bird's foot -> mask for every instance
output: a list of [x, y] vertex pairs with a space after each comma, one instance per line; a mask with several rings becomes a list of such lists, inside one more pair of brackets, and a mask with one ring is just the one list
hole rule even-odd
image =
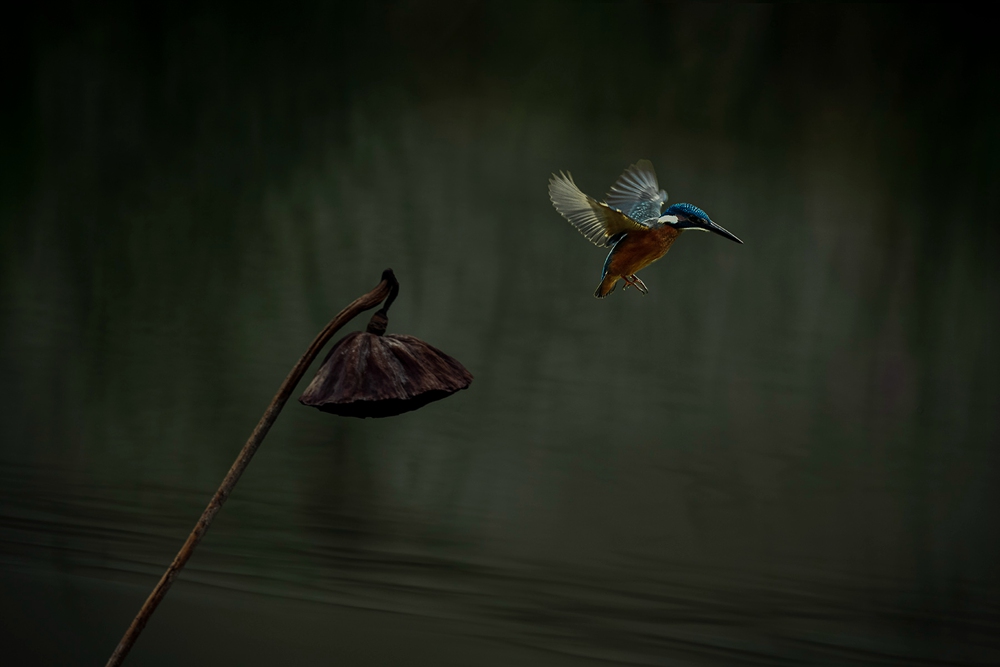
[[634, 273], [629, 277], [631, 280], [630, 284], [635, 287], [638, 291], [644, 295], [648, 293], [648, 289], [645, 285], [642, 280], [638, 278]]

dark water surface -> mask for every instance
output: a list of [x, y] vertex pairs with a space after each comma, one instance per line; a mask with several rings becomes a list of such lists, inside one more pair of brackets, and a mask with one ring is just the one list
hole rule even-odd
[[[945, 9], [457, 3], [347, 6], [270, 13], [220, 8], [38, 12], [21, 26], [3, 73], [7, 81], [0, 215], [0, 639], [19, 664], [101, 664], [180, 545], [289, 368], [328, 319], [392, 267], [402, 283], [389, 331], [414, 334], [460, 359], [476, 377], [470, 390], [397, 419], [353, 421], [290, 404], [131, 656], [129, 664], [558, 665], [976, 665], [1000, 663], [1000, 419], [998, 220], [1000, 133], [996, 46], [984, 22]], [[603, 257], [552, 210], [545, 187], [551, 172], [568, 168], [584, 190], [600, 196], [629, 163], [651, 158], [672, 201], [693, 201], [746, 243], [690, 233], [642, 276], [652, 292], [593, 299]]]

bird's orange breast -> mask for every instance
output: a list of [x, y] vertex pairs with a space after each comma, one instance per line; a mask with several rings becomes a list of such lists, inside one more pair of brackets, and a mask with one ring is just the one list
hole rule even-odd
[[613, 250], [607, 273], [611, 275], [629, 276], [659, 259], [666, 253], [681, 231], [668, 225], [646, 231], [630, 232]]

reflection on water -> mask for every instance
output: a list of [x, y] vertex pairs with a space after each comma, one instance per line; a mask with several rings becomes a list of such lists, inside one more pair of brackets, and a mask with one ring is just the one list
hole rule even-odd
[[[397, 614], [428, 620], [444, 634], [480, 637], [580, 665], [596, 659], [635, 664], [983, 664], [999, 657], [997, 502], [997, 277], [995, 265], [996, 86], [982, 45], [923, 50], [931, 29], [952, 18], [863, 9], [565, 6], [426, 9], [396, 5], [344, 18], [308, 12], [240, 28], [223, 10], [165, 17], [79, 15], [67, 28], [36, 18], [26, 93], [9, 114], [25, 131], [6, 160], [2, 210], [0, 548], [5, 577], [129, 583], [129, 612], [101, 613], [96, 597], [52, 605], [44, 623], [90, 628], [80, 664], [102, 660], [182, 541], [285, 373], [326, 320], [392, 266], [403, 285], [390, 328], [418, 336], [461, 360], [478, 378], [470, 391], [394, 420], [351, 421], [289, 405], [182, 577], [206, 590], [247, 592], [245, 608], [263, 613], [288, 600], [354, 610], [377, 633]], [[545, 192], [549, 172], [569, 168], [585, 192], [603, 192], [627, 164], [651, 158], [672, 201], [695, 201], [747, 243], [740, 247], [706, 235], [684, 235], [666, 259], [642, 273], [652, 293], [591, 297], [603, 258], [551, 209]], [[32, 633], [4, 637], [42, 655]], [[19, 605], [13, 585], [1, 599], [6, 617]], [[486, 664], [471, 647], [455, 664]], [[385, 40], [381, 53], [362, 48], [374, 35]]]

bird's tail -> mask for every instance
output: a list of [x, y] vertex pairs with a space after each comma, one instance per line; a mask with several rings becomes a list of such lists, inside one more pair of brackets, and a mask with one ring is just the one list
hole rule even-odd
[[594, 296], [597, 298], [604, 298], [614, 291], [617, 282], [620, 277], [608, 274], [603, 279], [596, 291]]

